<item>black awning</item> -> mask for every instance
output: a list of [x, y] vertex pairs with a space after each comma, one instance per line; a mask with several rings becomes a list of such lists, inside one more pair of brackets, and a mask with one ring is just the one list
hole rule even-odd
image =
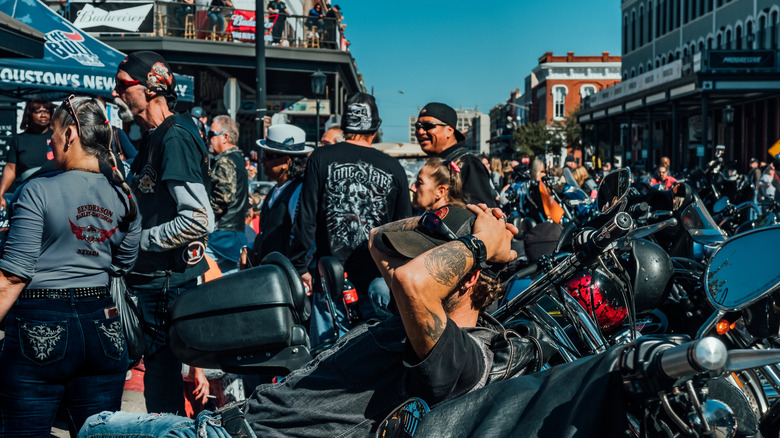
[[0, 58], [42, 58], [44, 54], [45, 35], [41, 32], [15, 19], [4, 13], [0, 12]]

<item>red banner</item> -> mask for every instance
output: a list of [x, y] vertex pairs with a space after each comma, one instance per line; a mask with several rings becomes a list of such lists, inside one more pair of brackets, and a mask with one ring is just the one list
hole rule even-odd
[[255, 40], [256, 24], [255, 11], [235, 10], [232, 15], [230, 20], [227, 24], [226, 31], [230, 33], [235, 41], [254, 42]]

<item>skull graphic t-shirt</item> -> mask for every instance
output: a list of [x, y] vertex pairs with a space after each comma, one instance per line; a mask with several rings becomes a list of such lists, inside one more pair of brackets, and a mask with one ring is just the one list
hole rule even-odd
[[411, 206], [406, 174], [398, 160], [372, 148], [344, 142], [315, 149], [308, 161], [294, 231], [294, 238], [290, 258], [299, 271], [305, 270], [307, 263], [306, 254], [312, 247], [312, 242], [316, 245], [315, 259], [325, 256], [333, 256], [344, 264], [351, 278], [363, 276], [379, 276], [367, 249], [369, 230], [382, 224], [410, 216]]

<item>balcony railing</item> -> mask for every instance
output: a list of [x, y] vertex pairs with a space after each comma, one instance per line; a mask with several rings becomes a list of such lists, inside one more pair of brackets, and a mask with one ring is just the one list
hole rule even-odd
[[[179, 2], [157, 1], [137, 1], [105, 2], [96, 6], [90, 1], [69, 1], [47, 0], [49, 7], [57, 12], [83, 31], [104, 36], [160, 36], [217, 41], [231, 41], [239, 43], [255, 43], [256, 12], [223, 7], [204, 6]], [[336, 50], [347, 50], [348, 43], [343, 35], [343, 29], [336, 19], [304, 16], [284, 16], [265, 14], [263, 22], [264, 38], [267, 45], [316, 48]]]

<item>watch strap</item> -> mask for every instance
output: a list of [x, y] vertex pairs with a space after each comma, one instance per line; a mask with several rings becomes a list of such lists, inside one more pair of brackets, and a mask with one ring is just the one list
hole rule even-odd
[[487, 252], [484, 243], [478, 238], [472, 235], [467, 235], [457, 239], [462, 242], [463, 242], [472, 253], [474, 260], [474, 269], [484, 269], [488, 268], [487, 259]]

